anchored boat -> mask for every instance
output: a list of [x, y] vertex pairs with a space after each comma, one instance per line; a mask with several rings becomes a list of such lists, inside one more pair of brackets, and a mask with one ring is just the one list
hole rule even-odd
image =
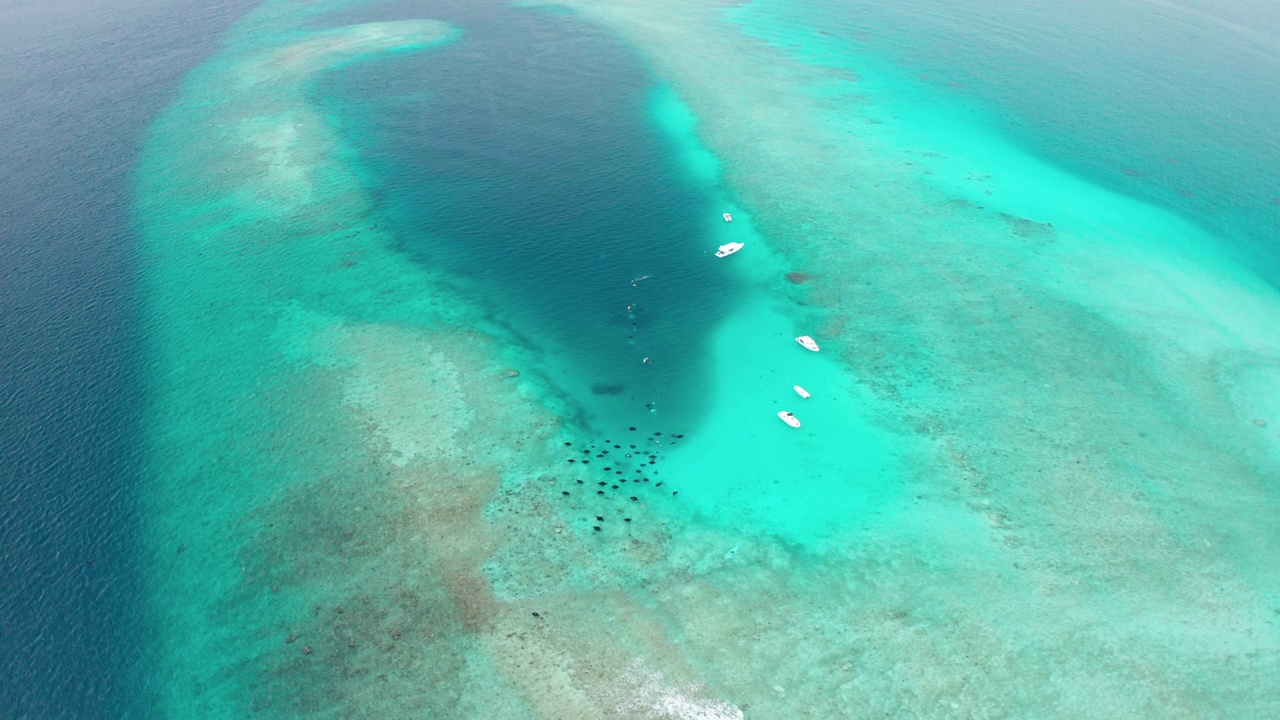
[[732, 221], [732, 217], [730, 213], [723, 213], [723, 217], [726, 222], [730, 222]]
[[782, 421], [793, 428], [799, 428], [801, 425], [800, 421], [794, 416], [794, 414], [788, 411], [781, 411], [776, 414]]
[[811, 336], [804, 335], [796, 338], [796, 341], [801, 345], [807, 349], [814, 352], [818, 352], [820, 349], [818, 345]]
[[812, 395], [806, 390], [798, 385], [792, 386], [799, 396], [805, 399], [809, 399]]
[[736, 242], [731, 242], [720, 246], [715, 254], [716, 257], [723, 258], [735, 253], [742, 249], [744, 247], [744, 243]]

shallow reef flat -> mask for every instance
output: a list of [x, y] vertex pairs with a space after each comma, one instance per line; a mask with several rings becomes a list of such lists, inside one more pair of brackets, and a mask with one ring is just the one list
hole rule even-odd
[[[858, 606], [880, 607], [903, 624], [894, 631], [853, 621], [846, 629], [862, 652], [847, 668], [859, 679], [804, 694], [807, 701], [862, 684], [842, 700], [865, 699], [870, 712], [1063, 714], [1086, 703], [1108, 714], [1194, 717], [1226, 705], [1246, 714], [1274, 708], [1277, 685], [1268, 677], [1277, 657], [1275, 527], [1265, 518], [1276, 509], [1275, 387], [1280, 349], [1268, 328], [1280, 315], [1276, 291], [1233, 260], [1216, 239], [1180, 217], [1085, 182], [1026, 153], [977, 120], [971, 108], [952, 109], [838, 40], [840, 18], [824, 29], [791, 22], [785, 2], [726, 3], [674, 0], [660, 3], [561, 3], [617, 31], [643, 53], [699, 119], [699, 133], [769, 243], [799, 269], [821, 268], [793, 297], [824, 312], [819, 335], [883, 407], [935, 450], [927, 464], [914, 457], [903, 472], [908, 507], [864, 544], [823, 558], [831, 573], [869, 573], [880, 589]], [[795, 672], [834, 646], [816, 641]], [[830, 596], [852, 598], [867, 586], [852, 582]], [[896, 611], [881, 604], [895, 595], [912, 607]]]
[[[244, 34], [187, 81], [178, 100], [156, 124], [138, 174], [138, 214], [148, 239], [143, 251], [154, 373], [148, 445], [153, 471], [145, 505], [152, 522], [155, 622], [161, 637], [152, 682], [161, 709], [170, 716], [243, 715], [251, 709], [345, 715], [356, 709], [395, 714], [373, 690], [404, 674], [415, 681], [484, 664], [465, 643], [390, 655], [401, 632], [429, 624], [442, 638], [464, 621], [440, 576], [450, 563], [417, 556], [418, 542], [396, 540], [410, 514], [423, 523], [412, 535], [442, 534], [471, 494], [496, 482], [497, 463], [468, 461], [471, 450], [457, 436], [473, 432], [486, 418], [477, 401], [461, 404], [462, 397], [501, 398], [514, 392], [499, 368], [473, 364], [491, 344], [449, 306], [447, 290], [397, 260], [330, 125], [305, 97], [318, 72], [377, 53], [420, 48], [450, 36], [450, 28], [431, 22], [380, 23], [313, 32], [299, 32], [280, 19], [315, 11], [302, 4], [274, 3], [244, 21]], [[400, 493], [426, 474], [439, 479], [438, 487], [420, 488], [434, 510]], [[515, 424], [534, 437], [546, 415]], [[399, 576], [412, 557], [425, 575]], [[389, 392], [423, 410], [408, 415]], [[482, 702], [501, 702], [501, 690], [488, 688]], [[445, 693], [395, 708], [426, 707]], [[475, 549], [451, 543], [463, 556]]]
[[[717, 174], [769, 277], [743, 269], [747, 296], [707, 340], [708, 365], [742, 370], [705, 388], [711, 405], [699, 426], [655, 433], [581, 423], [546, 364], [447, 275], [408, 257], [376, 210], [377, 180], [311, 95], [319, 75], [342, 64], [457, 40], [467, 31], [421, 20], [322, 29], [326, 3], [270, 2], [240, 23], [222, 52], [194, 71], [153, 129], [136, 178], [153, 392], [145, 424], [150, 480], [144, 491], [156, 653], [147, 670], [161, 716], [607, 718], [872, 717], [1275, 716], [1280, 604], [1276, 389], [1280, 343], [1266, 331], [1280, 315], [1276, 293], [1213, 252], [1214, 239], [1181, 219], [1093, 186], [989, 138], [981, 173], [936, 129], [938, 149], [906, 148], [894, 131], [921, 118], [894, 104], [918, 91], [850, 70], [857, 58], [800, 51], [818, 41], [753, 4], [734, 9], [710, 0], [558, 2], [629, 41], [672, 93], [654, 120], [684, 127], [700, 173]], [[749, 394], [785, 381], [766, 369], [793, 362], [817, 387], [805, 432], [747, 418]], [[807, 355], [789, 339], [810, 328], [824, 351]]]

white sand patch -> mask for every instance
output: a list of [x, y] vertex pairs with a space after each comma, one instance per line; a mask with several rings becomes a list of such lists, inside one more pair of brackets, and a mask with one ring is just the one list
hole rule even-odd
[[456, 452], [459, 436], [468, 430], [474, 418], [459, 380], [459, 369], [422, 334], [392, 327], [358, 326], [341, 329], [342, 352], [352, 359], [347, 375], [345, 401], [355, 407], [373, 424], [376, 432], [389, 446], [395, 465], [402, 466], [414, 460], [444, 458]]
[[741, 720], [745, 715], [738, 707], [727, 701], [706, 697], [706, 688], [700, 684], [671, 685], [662, 672], [648, 667], [642, 659], [636, 659], [620, 676], [628, 679], [625, 683], [627, 697], [615, 705], [616, 716], [627, 718], [669, 718], [673, 720]]
[[259, 201], [271, 201], [279, 210], [289, 212], [315, 201], [314, 187], [315, 173], [310, 155], [314, 147], [301, 141], [301, 137], [311, 138], [315, 135], [301, 130], [300, 125], [318, 121], [313, 112], [297, 109], [270, 116], [257, 117], [244, 121], [241, 136], [259, 152], [255, 158], [260, 173], [257, 184]]
[[443, 346], [460, 342], [463, 335], [453, 332], [432, 332], [399, 326], [370, 324], [347, 325], [339, 318], [311, 312], [291, 304], [283, 312], [274, 337], [292, 361], [335, 370], [342, 379], [344, 402], [370, 425], [379, 441], [385, 442], [391, 463], [399, 468], [416, 460], [441, 461], [457, 454], [461, 436], [470, 430], [476, 415], [469, 402], [460, 369]]
[[290, 84], [305, 81], [307, 77], [358, 56], [419, 47], [447, 38], [453, 31], [447, 24], [428, 20], [404, 20], [368, 23], [317, 32], [312, 38], [261, 53], [241, 65], [237, 72], [236, 79], [241, 87], [248, 88], [258, 85], [287, 90]]

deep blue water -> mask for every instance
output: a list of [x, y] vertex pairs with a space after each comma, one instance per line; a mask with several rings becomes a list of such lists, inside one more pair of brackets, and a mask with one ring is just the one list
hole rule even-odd
[[707, 371], [703, 344], [731, 303], [737, 287], [725, 264], [713, 259], [720, 213], [713, 196], [718, 188], [701, 186], [689, 178], [676, 144], [656, 127], [649, 114], [656, 81], [635, 52], [611, 35], [572, 14], [471, 0], [464, 2], [391, 3], [378, 5], [378, 18], [425, 13], [460, 28], [462, 39], [440, 49], [342, 69], [319, 89], [378, 178], [379, 210], [392, 222], [407, 251], [421, 263], [460, 278], [520, 336], [558, 358], [571, 357], [576, 366], [551, 369], [556, 380], [598, 422], [608, 425], [642, 425], [674, 430], [691, 426], [700, 410], [698, 387]]
[[139, 713], [125, 680], [135, 667], [147, 633], [132, 618], [142, 588], [132, 569], [135, 530], [133, 436], [142, 399], [135, 349], [130, 172], [151, 117], [167, 103], [184, 72], [214, 50], [219, 33], [252, 4], [248, 0], [103, 2], [33, 1], [0, 3], [0, 239], [0, 499], [0, 715], [6, 718], [115, 717]]

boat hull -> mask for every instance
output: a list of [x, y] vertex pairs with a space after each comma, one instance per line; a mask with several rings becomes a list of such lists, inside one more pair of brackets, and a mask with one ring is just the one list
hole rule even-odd
[[821, 349], [816, 342], [809, 336], [806, 335], [795, 338], [800, 345], [813, 352], [817, 352]]

